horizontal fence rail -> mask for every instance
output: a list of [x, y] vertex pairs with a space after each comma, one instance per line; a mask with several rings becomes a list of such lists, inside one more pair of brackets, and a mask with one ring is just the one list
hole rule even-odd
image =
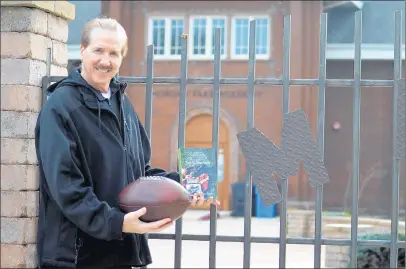
[[[392, 241], [390, 240], [357, 240], [357, 246], [376, 247], [391, 247]], [[351, 239], [326, 239], [322, 238], [320, 241], [321, 245], [340, 246], [351, 246]], [[280, 237], [263, 237], [251, 236], [248, 242], [255, 243], [259, 243], [280, 244]], [[286, 240], [287, 244], [304, 245], [315, 245], [315, 239], [311, 238], [305, 238], [297, 237], [299, 238], [288, 237]], [[184, 234], [181, 234], [181, 239], [185, 241], [209, 241], [210, 235]], [[244, 242], [244, 236], [235, 236], [217, 235], [215, 239], [219, 242]], [[176, 234], [164, 233], [158, 233], [154, 234], [149, 234], [149, 238], [153, 239], [172, 240], [176, 238]], [[395, 243], [399, 247], [404, 247], [406, 241], [399, 241]]]
[[[325, 79], [325, 87], [354, 87], [355, 84], [354, 79]], [[359, 85], [366, 87], [394, 87], [394, 80], [361, 80]], [[254, 85], [279, 86], [283, 86], [283, 80], [275, 78], [254, 78]], [[289, 85], [294, 86], [318, 86], [320, 82], [318, 79], [289, 79]], [[248, 78], [222, 78], [218, 80], [220, 85], [248, 85]], [[190, 77], [186, 79], [186, 85], [214, 85], [214, 78], [194, 78]], [[181, 78], [177, 77], [155, 77], [151, 79], [153, 84], [180, 84]], [[139, 77], [119, 76], [118, 79], [123, 82], [131, 84], [147, 84], [147, 77]], [[64, 76], [51, 76], [43, 78], [50, 81], [48, 83], [56, 82], [64, 78]]]
[[[152, 44], [147, 47], [147, 77], [141, 77], [119, 76], [118, 79], [129, 84], [146, 84], [145, 124], [147, 133], [151, 138], [153, 102], [153, 86], [161, 84], [179, 84], [178, 147], [185, 148], [185, 136], [187, 89], [188, 85], [213, 85], [213, 99], [212, 146], [216, 153], [216, 161], [219, 144], [219, 112], [221, 105], [220, 94], [222, 85], [247, 85], [247, 129], [254, 127], [255, 87], [259, 85], [282, 86], [282, 114], [286, 115], [289, 111], [289, 95], [291, 86], [318, 86], [317, 146], [324, 152], [325, 102], [325, 87], [350, 87], [354, 89], [353, 107], [352, 160], [353, 164], [352, 173], [352, 180], [351, 235], [350, 239], [327, 239], [322, 237], [322, 218], [323, 186], [316, 186], [314, 238], [291, 238], [287, 236], [287, 210], [288, 178], [282, 178], [281, 189], [282, 198], [280, 214], [280, 237], [257, 237], [251, 235], [252, 181], [251, 172], [246, 168], [244, 223], [244, 234], [240, 236], [231, 236], [217, 235], [217, 208], [212, 204], [210, 208], [210, 235], [204, 235], [182, 234], [182, 217], [176, 221], [175, 234], [160, 233], [148, 235], [149, 239], [175, 240], [174, 267], [181, 268], [182, 241], [209, 241], [209, 268], [216, 268], [216, 242], [242, 242], [244, 251], [243, 268], [250, 268], [251, 248], [251, 243], [258, 243], [279, 244], [279, 268], [286, 268], [286, 248], [287, 244], [314, 245], [314, 268], [321, 268], [321, 246], [325, 245], [344, 246], [350, 246], [350, 267], [355, 268], [357, 264], [357, 248], [362, 246], [390, 248], [390, 267], [397, 267], [397, 249], [405, 246], [405, 241], [399, 241], [398, 235], [399, 209], [399, 190], [400, 162], [403, 157], [396, 154], [400, 145], [399, 130], [399, 109], [403, 109], [404, 104], [399, 100], [405, 90], [401, 74], [401, 39], [401, 24], [403, 12], [395, 11], [394, 22], [395, 33], [394, 44], [394, 59], [393, 80], [367, 80], [361, 78], [362, 12], [358, 11], [355, 15], [354, 34], [354, 79], [326, 79], [327, 14], [320, 14], [319, 73], [317, 79], [291, 79], [290, 74], [291, 40], [291, 15], [285, 15], [283, 29], [283, 60], [282, 78], [255, 78], [255, 62], [256, 20], [250, 21], [249, 28], [249, 44], [248, 73], [246, 78], [227, 78], [221, 77], [221, 65], [220, 48], [221, 34], [220, 29], [215, 29], [214, 42], [214, 64], [213, 77], [197, 78], [187, 76], [187, 57], [188, 53], [187, 40], [187, 35], [183, 35], [181, 40], [180, 77], [154, 77], [153, 70], [154, 57]], [[391, 240], [359, 240], [358, 235], [358, 207], [359, 185], [361, 87], [387, 87], [393, 93], [393, 118], [392, 131], [393, 135], [392, 200], [391, 225]], [[60, 76], [50, 76], [48, 71], [47, 76], [43, 78], [43, 93], [50, 83], [58, 81], [64, 78]], [[50, 67], [50, 60], [46, 64]]]

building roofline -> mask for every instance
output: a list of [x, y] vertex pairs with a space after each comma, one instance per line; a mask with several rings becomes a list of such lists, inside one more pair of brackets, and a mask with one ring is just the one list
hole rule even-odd
[[[394, 60], [394, 46], [391, 44], [362, 44], [361, 49], [361, 60]], [[326, 53], [326, 60], [354, 60], [354, 44], [331, 44], [327, 44]], [[68, 49], [68, 60], [80, 60], [80, 50], [79, 45], [70, 44], [67, 45]], [[404, 61], [405, 58], [405, 44], [402, 44], [401, 52], [401, 56]]]

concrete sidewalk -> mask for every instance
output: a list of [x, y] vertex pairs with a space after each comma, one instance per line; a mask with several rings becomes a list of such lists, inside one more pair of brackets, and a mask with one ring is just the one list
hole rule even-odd
[[[182, 268], [209, 268], [209, 242], [191, 241], [182, 241]], [[243, 268], [243, 243], [225, 242], [217, 242], [217, 247], [216, 268]], [[251, 243], [251, 268], [278, 268], [279, 250], [279, 244], [267, 244]], [[147, 268], [174, 268], [174, 240], [155, 240], [149, 239], [153, 259], [153, 263]], [[314, 247], [311, 245], [287, 245], [287, 251], [286, 268], [313, 268], [313, 252]], [[205, 221], [199, 220], [200, 217], [208, 214], [208, 211], [194, 211], [190, 210], [185, 213], [183, 220], [183, 234], [196, 234], [209, 235], [209, 221]], [[232, 217], [226, 212], [220, 212], [221, 216], [217, 222], [218, 235], [244, 236], [244, 221], [243, 217]], [[251, 236], [272, 237], [279, 237], [279, 218], [268, 219], [256, 218], [252, 218], [251, 231]], [[322, 245], [322, 268], [324, 268], [325, 252], [325, 247]], [[170, 228], [162, 233], [175, 233], [175, 224]]]

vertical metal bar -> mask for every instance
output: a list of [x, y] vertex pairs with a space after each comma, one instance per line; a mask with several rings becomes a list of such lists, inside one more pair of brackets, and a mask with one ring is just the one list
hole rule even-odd
[[51, 66], [52, 58], [52, 48], [50, 47], [47, 48], [46, 67], [46, 75], [42, 80], [42, 106], [44, 106], [47, 100], [47, 88], [49, 87], [50, 81]]
[[395, 11], [395, 26], [394, 55], [394, 74], [393, 101], [392, 105], [393, 109], [392, 143], [392, 151], [393, 155], [392, 166], [392, 195], [391, 228], [391, 238], [390, 261], [390, 268], [396, 268], [398, 263], [398, 251], [397, 249], [398, 233], [399, 205], [399, 181], [400, 171], [399, 167], [401, 158], [397, 157], [397, 148], [398, 140], [397, 142], [398, 114], [398, 98], [400, 89], [401, 75], [401, 48], [402, 44], [401, 33], [401, 25], [402, 15], [401, 11]]
[[[145, 103], [146, 101], [145, 110], [145, 129], [151, 145], [152, 145], [152, 116], [153, 82], [153, 45], [148, 45], [147, 48], [147, 66], [146, 87], [146, 96]], [[146, 234], [146, 238], [148, 241], [148, 234]], [[147, 268], [147, 266], [144, 266], [143, 269]]]
[[[220, 97], [220, 68], [221, 64], [220, 59], [220, 30], [218, 27], [215, 31], [214, 42], [214, 72], [213, 95], [213, 105], [212, 140], [212, 146], [215, 153], [216, 171], [218, 171], [218, 162], [219, 140], [219, 119]], [[216, 242], [217, 220], [217, 207], [214, 205], [210, 205], [210, 224], [209, 247], [209, 268], [216, 268]]]
[[152, 110], [153, 88], [153, 51], [154, 45], [148, 45], [147, 48], [147, 67], [146, 88], [146, 97], [145, 118], [145, 127], [147, 135], [149, 138], [151, 144], [152, 139], [151, 135], [152, 123]]
[[[284, 124], [283, 116], [289, 113], [289, 102], [290, 80], [290, 59], [291, 25], [291, 15], [284, 15], [283, 48], [283, 70], [282, 79], [283, 83], [282, 102], [282, 128]], [[282, 178], [281, 191], [282, 197], [280, 217], [280, 232], [279, 255], [279, 268], [286, 268], [286, 250], [287, 228], [287, 209], [288, 187], [288, 178]]]
[[[187, 36], [182, 34], [181, 47], [181, 65], [180, 88], [179, 113], [178, 138], [178, 148], [184, 148], [185, 144], [185, 129], [186, 107], [187, 85]], [[181, 262], [182, 240], [182, 218], [180, 218], [176, 221], [175, 232], [175, 255], [174, 268], [181, 268]]]
[[354, 64], [354, 89], [353, 112], [353, 144], [352, 159], [353, 163], [352, 176], [352, 198], [351, 221], [351, 244], [350, 267], [356, 268], [357, 255], [358, 225], [358, 207], [359, 185], [359, 174], [360, 130], [360, 124], [361, 82], [360, 84], [361, 76], [361, 54], [362, 32], [362, 12], [358, 10], [355, 14], [355, 20], [354, 43], [355, 47]]
[[[256, 20], [251, 20], [249, 27], [249, 56], [248, 65], [249, 63], [248, 72], [248, 82], [247, 86], [248, 90], [247, 117], [247, 129], [254, 128], [254, 108], [255, 88], [254, 84], [255, 74], [255, 65], [256, 53], [255, 49], [256, 45]], [[251, 174], [247, 168], [246, 173], [245, 193], [244, 214], [244, 247], [243, 268], [250, 268], [251, 248], [251, 227], [252, 205], [252, 181]]]
[[[320, 17], [320, 29], [319, 52], [319, 78], [318, 101], [318, 136], [317, 134], [318, 142], [318, 148], [322, 153], [324, 159], [324, 137], [325, 115], [325, 90], [326, 68], [326, 53], [327, 31], [327, 13], [322, 13]], [[322, 226], [322, 213], [323, 191], [323, 185], [316, 187], [316, 196], [315, 219], [315, 234], [314, 257], [314, 268], [321, 268], [321, 248]]]

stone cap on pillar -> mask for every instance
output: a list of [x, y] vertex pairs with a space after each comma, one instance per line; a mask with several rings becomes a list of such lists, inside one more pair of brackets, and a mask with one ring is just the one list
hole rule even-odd
[[75, 18], [75, 5], [65, 0], [61, 1], [59, 0], [57, 1], [53, 1], [1, 1], [1, 6], [27, 7], [32, 8], [36, 8], [52, 14], [56, 16], [61, 17], [69, 21], [74, 20]]

